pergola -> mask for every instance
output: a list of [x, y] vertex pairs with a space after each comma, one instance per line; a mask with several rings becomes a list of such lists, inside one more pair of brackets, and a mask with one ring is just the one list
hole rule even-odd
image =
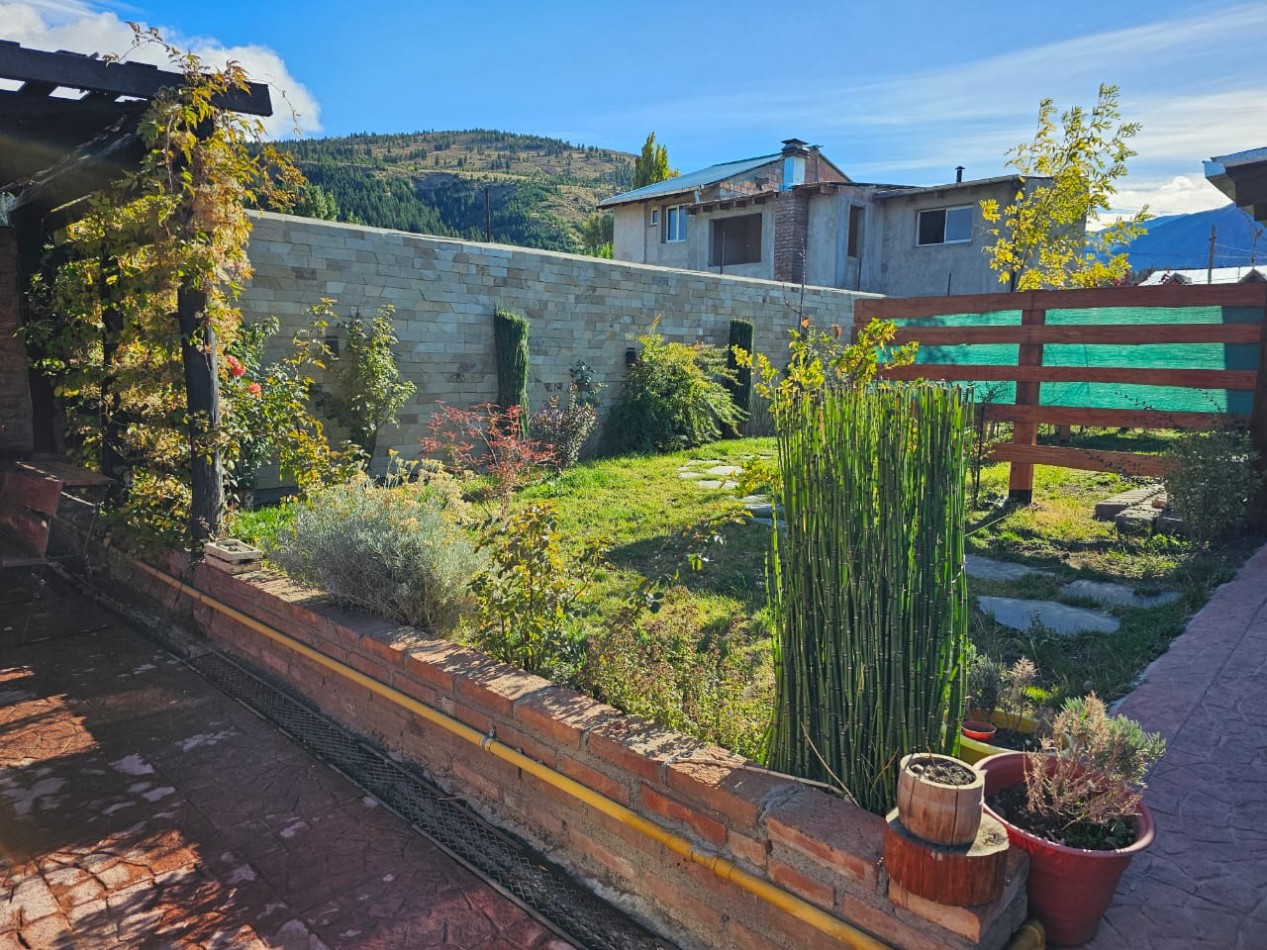
[[[74, 220], [85, 209], [84, 197], [106, 186], [140, 161], [146, 151], [137, 126], [150, 101], [164, 89], [182, 86], [185, 76], [150, 65], [103, 60], [94, 55], [27, 49], [16, 43], [0, 41], [0, 79], [21, 83], [17, 89], [0, 90], [0, 192], [10, 195], [7, 212], [17, 248], [19, 284], [24, 289], [41, 265], [42, 248], [59, 228]], [[55, 452], [53, 396], [47, 380], [33, 369], [29, 375], [35, 451]], [[211, 409], [211, 418], [218, 418], [215, 358], [198, 360], [185, 353], [186, 386], [191, 412]], [[263, 117], [273, 114], [268, 86], [252, 82], [246, 89], [231, 89], [212, 101], [220, 108]], [[181, 288], [177, 314], [183, 338], [190, 339], [206, 306], [205, 293]], [[195, 511], [198, 507], [199, 485], [215, 494], [210, 504], [219, 505], [218, 471], [201, 471], [197, 460], [194, 464]], [[23, 320], [29, 317], [23, 300]]]
[[1204, 163], [1205, 177], [1238, 206], [1250, 214], [1259, 222], [1267, 222], [1267, 146], [1222, 156], [1217, 156]]

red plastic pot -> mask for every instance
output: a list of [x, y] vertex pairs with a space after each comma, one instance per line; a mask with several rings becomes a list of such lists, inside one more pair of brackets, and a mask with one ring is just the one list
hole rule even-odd
[[[1027, 888], [1030, 913], [1044, 924], [1049, 945], [1072, 946], [1087, 942], [1095, 936], [1101, 919], [1111, 903], [1120, 879], [1134, 856], [1152, 843], [1155, 833], [1154, 821], [1143, 803], [1135, 821], [1137, 838], [1128, 848], [1109, 851], [1098, 851], [1066, 847], [1037, 837], [1011, 824], [987, 806], [985, 810], [1006, 826], [1011, 844], [1030, 853], [1030, 867]], [[1003, 789], [1023, 782], [1028, 753], [1006, 752], [984, 758], [975, 765], [985, 775], [985, 794], [987, 799]]]
[[989, 742], [996, 734], [997, 728], [994, 724], [984, 720], [965, 720], [961, 725], [962, 734], [968, 738], [983, 742]]

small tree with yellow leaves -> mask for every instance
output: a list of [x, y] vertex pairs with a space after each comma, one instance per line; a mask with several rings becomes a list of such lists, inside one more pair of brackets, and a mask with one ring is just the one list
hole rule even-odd
[[[1021, 184], [1011, 203], [1001, 209], [996, 198], [981, 201], [982, 215], [995, 242], [984, 248], [991, 267], [1009, 290], [1021, 290], [1100, 287], [1120, 283], [1130, 275], [1129, 257], [1119, 248], [1146, 230], [1142, 224], [1150, 217], [1146, 207], [1088, 236], [1086, 229], [1087, 220], [1109, 210], [1119, 180], [1127, 174], [1126, 160], [1136, 154], [1127, 143], [1139, 132], [1140, 124], [1121, 122], [1116, 85], [1101, 85], [1096, 105], [1088, 112], [1078, 105], [1058, 115], [1052, 98], [1041, 101], [1035, 140], [1011, 148], [1007, 165], [1017, 171]], [[1046, 178], [1048, 182], [1032, 182], [1030, 178]]]

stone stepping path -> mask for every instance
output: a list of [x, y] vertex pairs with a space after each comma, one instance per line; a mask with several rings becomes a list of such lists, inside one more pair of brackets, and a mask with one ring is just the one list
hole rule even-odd
[[985, 612], [993, 615], [997, 623], [1022, 631], [1029, 631], [1036, 623], [1060, 635], [1070, 635], [1087, 632], [1116, 633], [1121, 623], [1116, 617], [1101, 611], [1071, 606], [1053, 601], [1036, 600], [1002, 597], [982, 596], [977, 599], [979, 607]]
[[1074, 581], [1061, 587], [1061, 593], [1066, 596], [1085, 598], [1107, 606], [1143, 607], [1148, 608], [1169, 604], [1179, 600], [1182, 596], [1179, 592], [1167, 591], [1149, 595], [1142, 595], [1125, 585], [1108, 582], [1101, 582], [1083, 579]]
[[712, 490], [732, 490], [738, 487], [738, 483], [733, 477], [741, 474], [743, 470], [741, 466], [731, 464], [719, 459], [703, 459], [699, 460], [691, 460], [679, 468], [678, 478], [692, 482], [701, 488]]
[[967, 554], [965, 560], [965, 568], [969, 576], [982, 580], [1015, 581], [1029, 575], [1054, 576], [1052, 571], [1016, 563], [996, 560], [973, 554]]

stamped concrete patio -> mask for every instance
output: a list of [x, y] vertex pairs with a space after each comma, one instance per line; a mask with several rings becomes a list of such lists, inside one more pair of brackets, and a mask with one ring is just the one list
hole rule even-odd
[[1234, 580], [1220, 588], [1179, 639], [1147, 670], [1146, 681], [1123, 701], [1119, 710], [1166, 737], [1169, 749], [1151, 779], [1145, 799], [1157, 820], [1157, 838], [1152, 848], [1134, 860], [1093, 945], [1098, 950], [1129, 948], [1168, 950], [1207, 947], [1229, 950], [1267, 947], [1267, 550], [1265, 546], [1245, 565]]
[[0, 570], [0, 950], [78, 948], [464, 948], [562, 950], [569, 945], [362, 792], [144, 638], [86, 600], [52, 574]]

